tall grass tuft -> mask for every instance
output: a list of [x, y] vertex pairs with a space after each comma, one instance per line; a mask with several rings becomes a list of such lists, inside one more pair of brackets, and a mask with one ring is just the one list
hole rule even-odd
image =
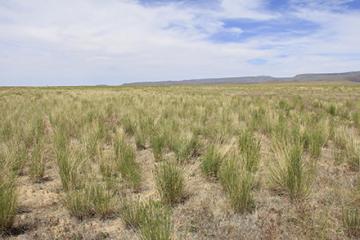
[[45, 166], [44, 147], [44, 143], [40, 140], [35, 143], [31, 155], [31, 157], [30, 174], [33, 180], [33, 181], [38, 182], [44, 177], [45, 171]]
[[79, 189], [72, 190], [66, 193], [65, 205], [69, 211], [71, 216], [73, 216], [81, 220], [85, 218], [90, 217], [96, 215], [100, 216], [101, 218], [105, 218], [113, 215], [116, 211], [116, 203], [113, 197], [113, 193], [105, 188], [102, 184], [96, 183], [89, 183], [83, 187]]
[[259, 164], [260, 158], [260, 141], [257, 140], [250, 131], [244, 131], [240, 134], [239, 139], [239, 143], [240, 153], [243, 158], [246, 170], [250, 172], [255, 172], [257, 169]]
[[221, 165], [222, 159], [221, 155], [220, 155], [212, 144], [208, 149], [204, 156], [202, 157], [201, 166], [202, 171], [204, 172], [206, 176], [213, 178], [218, 178], [219, 176], [219, 170]]
[[172, 228], [170, 215], [171, 216], [170, 210], [165, 206], [158, 202], [151, 200], [145, 202], [133, 201], [125, 200], [122, 205], [121, 210], [121, 215], [123, 220], [128, 227], [134, 228], [139, 230], [142, 239], [147, 240], [167, 240], [171, 239], [171, 232]]
[[166, 139], [163, 134], [156, 133], [150, 137], [150, 142], [155, 160], [156, 161], [162, 161], [163, 159], [164, 149], [166, 145]]
[[350, 208], [343, 210], [343, 225], [348, 236], [353, 237], [360, 238], [360, 214], [357, 208]]
[[229, 197], [232, 208], [237, 212], [243, 213], [247, 212], [251, 212], [254, 208], [255, 204], [252, 193], [253, 181], [253, 177], [251, 173], [247, 171], [245, 167], [242, 168], [238, 160], [233, 157], [225, 160], [223, 162], [220, 169], [220, 180], [223, 187], [225, 191]]
[[168, 162], [164, 162], [158, 166], [155, 172], [155, 176], [156, 184], [157, 189], [163, 202], [167, 204], [174, 204], [180, 201], [184, 195], [184, 179], [182, 171], [179, 167], [177, 167], [175, 163]]
[[355, 171], [359, 171], [360, 169], [360, 144], [358, 140], [354, 137], [350, 137], [346, 146], [346, 156], [347, 162], [351, 169], [351, 170]]
[[121, 174], [122, 178], [124, 178], [132, 187], [136, 189], [139, 188], [141, 182], [141, 178], [140, 167], [136, 161], [135, 160], [135, 153], [132, 147], [126, 144], [123, 139], [119, 138], [115, 143], [115, 154], [117, 167]]
[[286, 146], [278, 144], [273, 149], [276, 158], [274, 164], [271, 169], [271, 182], [277, 187], [281, 190], [287, 192], [291, 200], [292, 201], [296, 200], [300, 200], [307, 196], [309, 193], [313, 178], [313, 169], [309, 165], [305, 164], [302, 156], [303, 154], [302, 144], [298, 143]]
[[176, 142], [175, 147], [174, 149], [177, 160], [180, 163], [182, 163], [188, 160], [192, 157], [197, 156], [199, 152], [200, 144], [198, 138], [194, 135], [189, 139], [185, 138], [181, 138], [177, 141]]
[[1, 166], [0, 173], [0, 233], [12, 227], [16, 213], [17, 201], [17, 196], [15, 183], [16, 179], [9, 166]]
[[57, 132], [55, 136], [55, 149], [57, 158], [57, 162], [59, 170], [59, 173], [61, 180], [63, 188], [66, 191], [76, 188], [81, 184], [81, 180], [79, 176], [79, 169], [83, 161], [83, 154], [78, 151], [72, 151], [70, 152], [68, 139], [65, 134], [61, 132]]
[[304, 146], [306, 150], [307, 148], [309, 152], [312, 158], [318, 159], [321, 155], [321, 152], [322, 148], [326, 142], [326, 138], [323, 127], [317, 126], [309, 126], [305, 131], [303, 138], [304, 138]]

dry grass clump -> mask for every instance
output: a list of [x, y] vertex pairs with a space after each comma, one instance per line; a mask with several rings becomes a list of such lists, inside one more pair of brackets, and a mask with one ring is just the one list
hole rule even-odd
[[175, 163], [169, 162], [164, 162], [157, 166], [155, 172], [155, 176], [156, 186], [159, 193], [162, 201], [167, 204], [174, 204], [178, 202], [183, 198], [184, 194], [184, 179], [182, 169], [178, 167]]

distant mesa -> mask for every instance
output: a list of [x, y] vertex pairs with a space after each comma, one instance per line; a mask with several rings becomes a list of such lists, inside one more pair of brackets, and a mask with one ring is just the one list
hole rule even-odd
[[140, 82], [128, 83], [123, 84], [124, 86], [149, 85], [147, 86], [166, 85], [191, 85], [214, 84], [229, 84], [256, 83], [279, 82], [316, 81], [343, 81], [360, 82], [360, 70], [355, 72], [335, 73], [325, 73], [307, 74], [303, 74], [297, 75], [293, 77], [283, 78], [274, 77], [270, 76], [256, 76], [236, 77], [218, 78], [196, 79], [189, 80], [171, 81]]

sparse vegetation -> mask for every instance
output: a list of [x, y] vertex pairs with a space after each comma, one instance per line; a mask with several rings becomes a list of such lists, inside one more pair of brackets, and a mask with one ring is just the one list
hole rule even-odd
[[281, 83], [242, 85], [130, 87], [28, 88], [0, 88], [0, 95], [0, 172], [0, 238], [91, 239], [107, 238], [114, 239], [121, 237], [131, 239], [138, 235], [138, 239], [284, 239], [359, 239], [359, 186], [360, 150], [359, 146], [360, 86], [349, 83], [299, 83], [293, 84]]

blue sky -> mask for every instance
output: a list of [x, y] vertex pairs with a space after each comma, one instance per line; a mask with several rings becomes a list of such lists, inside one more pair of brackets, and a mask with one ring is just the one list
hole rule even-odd
[[299, 73], [320, 72], [339, 72], [360, 70], [360, 0], [177, 0], [79, 0], [75, 1], [67, 0], [0, 0], [0, 85], [79, 85], [108, 84], [117, 85], [127, 82], [142, 81], [177, 80], [199, 78], [256, 75], [291, 76]]

